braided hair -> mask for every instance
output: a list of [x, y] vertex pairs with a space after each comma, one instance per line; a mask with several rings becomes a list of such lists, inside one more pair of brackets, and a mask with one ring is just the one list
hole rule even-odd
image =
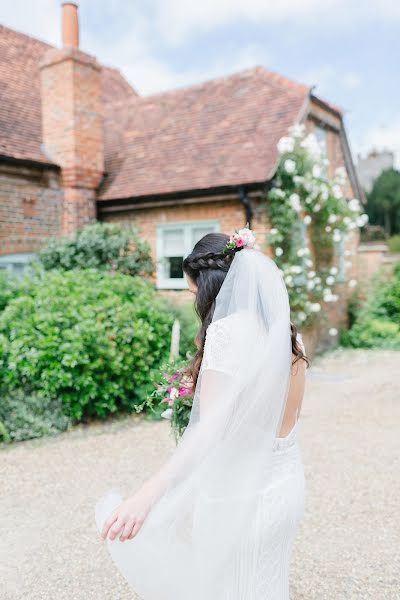
[[[192, 379], [195, 387], [203, 355], [206, 331], [213, 318], [216, 298], [227, 274], [236, 252], [241, 251], [243, 247], [226, 250], [225, 246], [230, 239], [228, 235], [221, 233], [208, 233], [196, 243], [192, 251], [183, 261], [183, 269], [186, 274], [196, 285], [195, 309], [200, 321], [200, 326], [195, 339], [197, 350], [188, 367], [188, 374]], [[295, 357], [293, 364], [302, 358], [308, 365], [308, 360], [302, 351], [297, 339], [297, 328], [291, 323], [292, 352]]]

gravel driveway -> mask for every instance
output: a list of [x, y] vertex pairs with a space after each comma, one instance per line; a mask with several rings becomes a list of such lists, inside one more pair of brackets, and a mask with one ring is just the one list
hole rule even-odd
[[[400, 397], [399, 389], [400, 353], [339, 350], [317, 360], [309, 373], [307, 393], [301, 418], [300, 437], [307, 478], [307, 512], [296, 543], [291, 576], [291, 600], [345, 600], [349, 599], [400, 600], [400, 530], [399, 526], [400, 470], [399, 449]], [[77, 428], [56, 438], [21, 443], [0, 451], [0, 479], [1, 483], [0, 600], [132, 600], [132, 595], [115, 569], [95, 529], [93, 510], [96, 499], [113, 486], [124, 492], [139, 484], [161, 464], [173, 446], [167, 422], [149, 423], [137, 416], [109, 423]]]

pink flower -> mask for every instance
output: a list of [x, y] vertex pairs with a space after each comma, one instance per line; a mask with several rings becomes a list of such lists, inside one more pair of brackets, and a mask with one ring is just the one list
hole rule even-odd
[[236, 235], [235, 233], [231, 233], [230, 236], [230, 241], [234, 241], [236, 236]]
[[188, 395], [192, 392], [187, 387], [181, 386], [178, 389], [178, 397], [182, 397], [183, 396]]
[[241, 237], [237, 237], [235, 241], [237, 247], [239, 248], [244, 246], [245, 244], [245, 242], [243, 238]]

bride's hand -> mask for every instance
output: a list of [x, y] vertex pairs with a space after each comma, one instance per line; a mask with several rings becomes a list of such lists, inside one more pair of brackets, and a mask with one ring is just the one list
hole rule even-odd
[[119, 534], [119, 540], [124, 541], [133, 538], [139, 531], [151, 507], [151, 500], [145, 495], [140, 492], [128, 498], [117, 507], [111, 514], [105, 522], [102, 530], [101, 537], [105, 540], [108, 536], [110, 540], [114, 540]]

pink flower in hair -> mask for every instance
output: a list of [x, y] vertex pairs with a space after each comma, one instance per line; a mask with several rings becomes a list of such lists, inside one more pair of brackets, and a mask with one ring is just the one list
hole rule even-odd
[[245, 244], [245, 242], [243, 238], [241, 237], [237, 237], [235, 241], [237, 247], [239, 248], [244, 246]]

